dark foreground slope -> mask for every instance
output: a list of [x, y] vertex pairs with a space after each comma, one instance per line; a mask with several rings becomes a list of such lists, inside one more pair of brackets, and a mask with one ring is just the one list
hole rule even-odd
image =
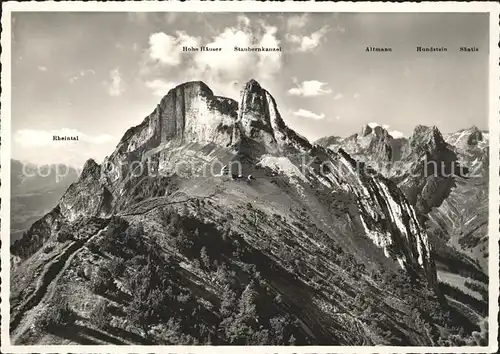
[[11, 298], [11, 335], [14, 343], [155, 344], [264, 344], [413, 345], [476, 344], [485, 340], [486, 331], [478, 332], [485, 313], [484, 303], [478, 302], [473, 310], [459, 302], [448, 302], [439, 289], [428, 238], [417, 217], [414, 209], [394, 183], [361, 167], [344, 150], [336, 153], [309, 143], [286, 126], [271, 95], [252, 80], [244, 88], [240, 104], [214, 95], [203, 82], [186, 83], [171, 90], [145, 122], [128, 130], [113, 153], [100, 165], [88, 160], [79, 180], [70, 187], [56, 208], [40, 220], [14, 246]]

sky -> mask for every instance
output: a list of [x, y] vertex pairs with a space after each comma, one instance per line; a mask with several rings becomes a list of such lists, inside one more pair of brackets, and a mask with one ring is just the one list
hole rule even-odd
[[[488, 14], [386, 13], [112, 13], [23, 13], [12, 14], [12, 156], [17, 159], [37, 163], [67, 163], [79, 168], [90, 157], [100, 161], [112, 152], [126, 129], [138, 124], [151, 113], [168, 90], [185, 81], [202, 80], [218, 95], [239, 99], [240, 91], [248, 79], [255, 79], [275, 97], [282, 117], [289, 126], [312, 141], [324, 136], [347, 136], [360, 131], [363, 124], [376, 123], [384, 126], [396, 136], [409, 136], [417, 124], [436, 125], [444, 134], [475, 125], [481, 129], [488, 129]], [[282, 53], [233, 52], [235, 44], [241, 47], [252, 46], [282, 47]], [[223, 52], [181, 52], [185, 46], [222, 46]], [[79, 142], [52, 142], [53, 134], [80, 136]], [[417, 46], [448, 47], [448, 52], [428, 53], [415, 51]], [[367, 46], [391, 47], [393, 52], [365, 52]], [[471, 53], [459, 52], [459, 46], [476, 46], [480, 51]]]

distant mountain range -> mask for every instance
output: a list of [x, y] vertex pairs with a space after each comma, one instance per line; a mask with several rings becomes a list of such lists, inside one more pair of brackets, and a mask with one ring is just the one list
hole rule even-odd
[[[362, 133], [346, 138], [326, 137], [313, 144], [286, 126], [272, 95], [252, 79], [245, 85], [239, 102], [218, 96], [203, 82], [188, 82], [171, 89], [144, 121], [126, 132], [115, 149], [101, 165], [92, 160], [87, 161], [77, 181], [70, 185], [55, 207], [42, 217], [12, 246], [11, 307], [11, 339], [16, 344], [52, 343], [291, 345], [410, 345], [415, 346], [484, 345], [487, 337], [487, 276], [478, 255], [485, 257], [479, 237], [486, 238], [482, 215], [475, 221], [456, 211], [466, 207], [473, 185], [487, 188], [487, 179], [482, 184], [470, 176], [471, 167], [487, 158], [487, 134], [475, 132], [443, 137], [436, 127], [417, 127], [410, 139], [393, 139], [382, 127], [364, 127]], [[474, 223], [468, 234], [457, 234], [458, 229]], [[444, 166], [444, 170], [426, 168], [429, 161]], [[487, 192], [474, 206], [483, 207]]]
[[[489, 134], [474, 127], [443, 136], [437, 128], [418, 126], [409, 138], [394, 138], [381, 126], [372, 127], [365, 125], [360, 134], [355, 134], [347, 138], [327, 137], [319, 139], [316, 143], [333, 150], [341, 148], [357, 159], [366, 162], [397, 183], [408, 199], [419, 211], [421, 221], [427, 228], [432, 240], [441, 244], [437, 249], [444, 247], [459, 251], [471, 257], [474, 262], [487, 272], [488, 241], [487, 228], [488, 220]], [[429, 167], [425, 172], [421, 161], [425, 159]]]
[[79, 172], [71, 167], [64, 165], [47, 165], [39, 166], [29, 163], [25, 163], [13, 159], [11, 162], [11, 244], [22, 236], [22, 235], [32, 224], [54, 208], [71, 183], [75, 182], [78, 178]]

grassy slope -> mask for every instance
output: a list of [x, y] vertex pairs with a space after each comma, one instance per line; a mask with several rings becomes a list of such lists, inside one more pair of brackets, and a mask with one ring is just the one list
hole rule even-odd
[[[196, 219], [182, 225], [189, 230], [195, 220], [200, 223], [200, 231], [208, 227], [207, 240], [199, 239], [197, 244], [205, 244], [212, 262], [225, 263], [231, 274], [236, 293], [240, 292], [258, 272], [267, 286], [264, 297], [274, 298], [278, 295], [283, 299], [278, 312], [287, 313], [297, 319], [300, 329], [295, 335], [306, 343], [363, 345], [377, 343], [427, 345], [433, 342], [433, 335], [419, 323], [413, 314], [414, 303], [402, 289], [404, 284], [398, 283], [395, 291], [388, 291], [391, 287], [378, 270], [395, 266], [363, 237], [356, 236], [356, 230], [343, 228], [345, 215], [333, 215], [308, 196], [309, 204], [304, 204], [304, 198], [294, 191], [282, 181], [263, 181], [250, 184], [219, 178], [194, 180], [181, 184], [173, 196], [147, 199], [122, 212], [130, 224], [142, 224], [145, 233], [137, 236], [141, 243], [152, 244], [162, 257], [168, 254], [173, 256], [181, 294], [190, 293], [199, 308], [199, 321], [215, 328], [221, 325], [220, 302], [226, 291], [218, 276], [219, 266], [200, 267], [199, 249], [180, 252], [175, 242], [176, 238], [165, 222], [166, 215], [196, 215]], [[14, 334], [18, 343], [144, 343], [165, 338], [155, 332], [161, 325], [149, 329], [148, 337], [126, 317], [134, 296], [127, 281], [140, 271], [133, 260], [122, 254], [117, 255], [89, 246], [88, 242], [82, 244], [64, 263], [62, 274], [56, 274], [49, 290], [58, 297], [44, 296], [32, 312], [50, 311], [51, 306], [62, 298], [67, 299], [79, 318], [70, 327], [63, 330], [30, 330], [26, 323], [36, 322], [36, 317], [26, 317]], [[40, 250], [14, 274], [14, 296], [20, 304], [29, 297], [31, 290], [20, 291], [24, 284], [31, 284], [48, 256]], [[97, 295], [92, 289], [92, 275], [102, 268], [110, 268], [113, 261], [124, 263], [126, 271], [113, 279], [117, 291]], [[96, 327], [93, 312], [98, 301], [105, 301], [111, 309], [111, 327], [104, 329]], [[119, 239], [120, 234], [108, 236], [104, 232], [93, 239], [97, 245]], [[149, 256], [145, 248], [132, 249], [136, 256]], [[223, 232], [215, 224], [231, 230], [224, 241]], [[21, 281], [18, 277], [22, 274], [35, 274]], [[53, 254], [61, 251], [62, 245], [57, 243]], [[335, 225], [340, 229], [326, 229], [324, 225]], [[417, 293], [416, 288], [407, 288], [410, 293]], [[282, 193], [283, 187], [290, 189], [287, 194]], [[186, 304], [177, 306], [191, 306], [190, 299]]]

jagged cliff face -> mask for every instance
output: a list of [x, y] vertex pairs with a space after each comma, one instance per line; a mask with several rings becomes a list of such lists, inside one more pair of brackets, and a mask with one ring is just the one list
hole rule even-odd
[[[409, 139], [375, 139], [371, 127], [363, 128], [361, 134], [356, 134], [348, 138], [328, 137], [320, 139], [317, 143], [335, 150], [344, 149], [361, 161], [365, 162], [382, 174], [397, 183], [417, 212], [417, 217], [429, 232], [436, 256], [439, 260], [439, 267], [449, 271], [467, 274], [481, 271], [476, 268], [487, 270], [488, 242], [487, 232], [488, 224], [488, 194], [489, 150], [488, 133], [473, 127], [443, 136], [436, 127], [417, 126]], [[388, 145], [392, 148], [392, 162], [387, 164], [388, 157], [379, 151], [386, 151]], [[368, 136], [375, 147], [361, 148], [364, 137]], [[457, 269], [474, 269], [463, 272]], [[387, 137], [387, 132], [378, 136]], [[450, 253], [455, 255], [450, 259]], [[459, 266], [455, 265], [464, 262]]]
[[455, 177], [465, 174], [465, 170], [461, 169], [457, 155], [452, 147], [445, 140], [436, 127], [417, 126], [409, 139], [403, 138], [394, 139], [385, 129], [379, 126], [372, 128], [367, 125], [362, 128], [361, 134], [355, 134], [349, 138], [332, 140], [325, 137], [318, 142], [324, 146], [331, 142], [327, 147], [335, 150], [341, 148], [358, 160], [366, 163], [386, 177], [396, 182], [412, 205], [416, 207], [417, 211], [421, 214], [427, 214], [431, 209], [440, 205], [446, 198], [454, 186]]
[[466, 172], [458, 162], [456, 154], [445, 141], [439, 130], [435, 127], [417, 126], [414, 131], [409, 143], [409, 152], [402, 159], [402, 168], [396, 181], [411, 203], [416, 206], [417, 211], [424, 215], [428, 213], [433, 208], [439, 206], [446, 198], [455, 184], [455, 177], [464, 175]]
[[475, 126], [469, 129], [466, 129], [450, 134], [445, 135], [444, 138], [447, 143], [452, 146], [456, 154], [461, 165], [465, 166], [470, 170], [475, 170], [478, 172], [487, 172], [489, 167], [489, 133], [480, 130]]
[[408, 151], [408, 140], [405, 138], [399, 138], [395, 139], [389, 134], [387, 130], [380, 126], [372, 127], [368, 125], [364, 125], [360, 133], [354, 134], [346, 138], [334, 137], [326, 137], [316, 140], [317, 144], [335, 151], [341, 148], [358, 161], [362, 161], [369, 164], [376, 170], [388, 178], [394, 174], [395, 166]]
[[147, 151], [165, 144], [180, 144], [194, 141], [199, 142], [213, 142], [217, 144], [226, 146], [232, 142], [232, 133], [223, 127], [232, 127], [237, 117], [237, 102], [231, 99], [215, 96], [209, 87], [202, 82], [189, 82], [171, 89], [167, 95], [163, 98], [152, 114], [145, 119], [142, 124], [127, 131], [113, 154], [138, 152], [142, 149]]
[[77, 183], [72, 183], [59, 202], [59, 210], [62, 216], [67, 220], [71, 222], [81, 217], [85, 217], [89, 215], [103, 217], [109, 216], [111, 209], [111, 194], [106, 186], [100, 183], [101, 169], [99, 165], [93, 160], [88, 160], [85, 164], [79, 179]]
[[459, 163], [467, 168], [467, 174], [462, 177], [455, 178], [456, 186], [440, 206], [432, 211], [429, 216], [429, 226], [439, 233], [447, 236], [450, 245], [471, 257], [486, 273], [488, 268], [488, 234], [489, 150], [489, 141], [488, 133], [473, 127], [468, 129], [449, 134], [444, 137], [446, 141], [456, 153]]

